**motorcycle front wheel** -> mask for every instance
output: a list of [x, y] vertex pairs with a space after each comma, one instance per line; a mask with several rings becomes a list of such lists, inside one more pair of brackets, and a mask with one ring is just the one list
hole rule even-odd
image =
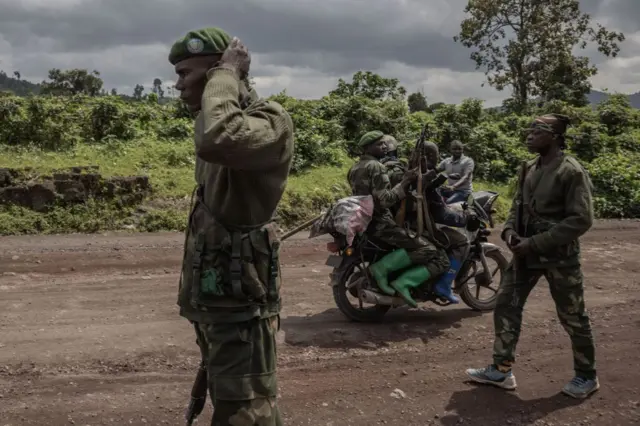
[[[484, 253], [492, 276], [492, 284], [486, 283], [482, 274], [478, 274], [478, 270], [482, 271], [483, 267], [480, 259], [474, 259], [474, 264], [471, 268], [460, 291], [460, 296], [464, 303], [474, 310], [479, 311], [491, 311], [495, 309], [497, 298], [497, 293], [501, 277], [508, 265], [508, 261], [500, 251], [496, 250]], [[481, 289], [487, 291], [492, 294], [489, 298], [485, 299], [480, 298]], [[497, 268], [491, 268], [491, 261], [497, 263]], [[500, 277], [495, 277], [498, 271], [500, 272]]]

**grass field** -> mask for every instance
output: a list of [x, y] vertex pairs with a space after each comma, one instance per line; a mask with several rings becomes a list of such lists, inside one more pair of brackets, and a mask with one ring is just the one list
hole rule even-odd
[[[184, 230], [194, 183], [194, 156], [192, 142], [186, 140], [181, 142], [171, 142], [143, 139], [138, 141], [122, 143], [114, 142], [102, 145], [79, 144], [71, 150], [63, 152], [48, 152], [36, 149], [17, 149], [4, 147], [0, 149], [0, 167], [31, 167], [40, 174], [47, 174], [53, 170], [74, 166], [98, 165], [104, 177], [140, 175], [149, 176], [153, 189], [153, 194], [142, 206], [131, 208], [120, 208], [113, 204], [104, 202], [93, 202], [72, 207], [57, 207], [46, 213], [38, 213], [22, 208], [4, 206], [0, 212], [0, 234], [9, 235], [13, 234], [87, 232], [127, 229], [137, 231]], [[342, 167], [321, 167], [290, 177], [285, 195], [278, 210], [278, 221], [286, 228], [312, 217], [337, 198], [349, 194], [346, 179], [347, 172], [353, 160], [345, 158]], [[497, 220], [504, 219], [508, 206], [507, 187], [490, 187], [501, 193], [497, 206]], [[478, 182], [473, 184], [476, 190], [490, 188], [485, 184]]]

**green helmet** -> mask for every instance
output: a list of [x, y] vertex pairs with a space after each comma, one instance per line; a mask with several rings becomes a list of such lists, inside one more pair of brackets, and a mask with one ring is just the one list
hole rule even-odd
[[382, 139], [387, 144], [388, 150], [389, 151], [393, 151], [397, 150], [399, 144], [398, 142], [393, 136], [389, 135], [384, 135]]

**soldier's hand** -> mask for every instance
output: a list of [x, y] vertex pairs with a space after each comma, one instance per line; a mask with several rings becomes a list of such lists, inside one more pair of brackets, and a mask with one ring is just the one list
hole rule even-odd
[[504, 240], [509, 248], [511, 249], [518, 241], [518, 237], [516, 232], [512, 229], [509, 229], [504, 232]]
[[529, 238], [520, 238], [518, 242], [514, 245], [510, 247], [515, 256], [521, 257], [525, 256], [531, 252], [531, 243]]
[[432, 169], [430, 169], [423, 175], [426, 180], [429, 181], [434, 180], [437, 175], [438, 174], [436, 170]]
[[410, 184], [414, 182], [419, 174], [419, 172], [418, 168], [414, 168], [406, 171], [403, 177], [402, 184], [406, 187], [410, 185]]
[[235, 70], [239, 78], [243, 78], [248, 74], [250, 67], [251, 57], [247, 48], [238, 38], [234, 37], [228, 47], [223, 54], [220, 62], [220, 66], [231, 68]]

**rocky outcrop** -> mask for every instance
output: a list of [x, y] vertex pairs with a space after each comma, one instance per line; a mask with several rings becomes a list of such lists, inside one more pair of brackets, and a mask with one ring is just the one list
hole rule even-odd
[[0, 168], [0, 204], [12, 204], [32, 209], [39, 212], [46, 211], [54, 205], [68, 205], [76, 203], [83, 203], [90, 199], [103, 200], [111, 200], [123, 206], [127, 206], [139, 204], [153, 191], [147, 176], [114, 177], [104, 178], [98, 171], [98, 166], [86, 166], [53, 171], [52, 175], [40, 176], [31, 169], [27, 168], [23, 169]]

